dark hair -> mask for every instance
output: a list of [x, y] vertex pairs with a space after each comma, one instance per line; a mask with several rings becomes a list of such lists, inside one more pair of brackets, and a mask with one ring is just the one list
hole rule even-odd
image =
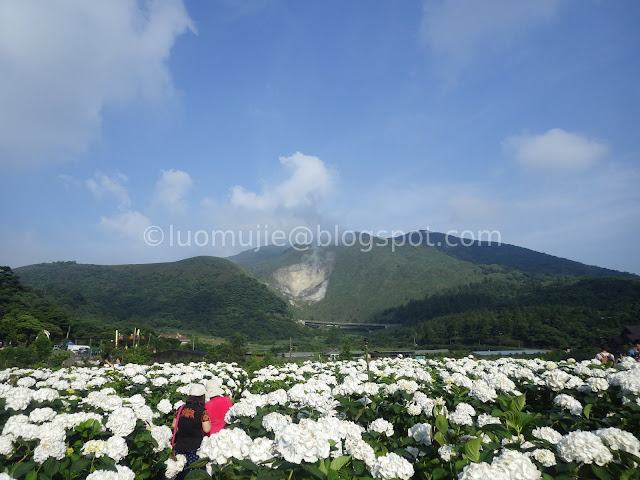
[[197, 404], [201, 405], [205, 403], [205, 395], [196, 396], [188, 395], [186, 403]]
[[601, 351], [603, 351], [607, 350], [606, 345], [602, 344], [601, 347], [600, 345]]

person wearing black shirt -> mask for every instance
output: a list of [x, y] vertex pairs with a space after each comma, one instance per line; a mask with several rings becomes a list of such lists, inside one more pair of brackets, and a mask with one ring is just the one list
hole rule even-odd
[[[174, 442], [173, 442], [175, 453], [184, 455], [187, 458], [186, 467], [200, 458], [196, 453], [200, 446], [204, 435], [209, 433], [211, 429], [211, 424], [207, 410], [203, 406], [205, 402], [205, 389], [204, 385], [198, 384], [193, 384], [190, 389], [189, 395], [185, 404], [180, 407], [172, 425], [174, 430]], [[176, 478], [176, 480], [182, 480], [186, 475], [187, 467]]]

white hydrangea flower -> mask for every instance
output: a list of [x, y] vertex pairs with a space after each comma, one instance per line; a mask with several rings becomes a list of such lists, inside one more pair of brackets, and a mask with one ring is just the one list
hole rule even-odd
[[43, 438], [33, 451], [33, 459], [36, 463], [41, 464], [45, 462], [49, 457], [54, 458], [57, 460], [62, 460], [66, 454], [66, 446], [65, 442], [56, 439], [52, 440], [45, 438]]
[[369, 468], [372, 466], [376, 459], [375, 453], [372, 447], [366, 442], [360, 438], [353, 437], [345, 438], [344, 449], [345, 453], [351, 456], [357, 460], [363, 461]]
[[165, 425], [157, 426], [153, 425], [155, 426], [151, 426], [150, 432], [155, 441], [158, 443], [158, 447], [154, 447], [154, 452], [159, 452], [167, 448], [171, 447], [171, 441], [173, 436], [173, 432], [170, 427]]
[[137, 418], [134, 411], [129, 407], [119, 407], [110, 414], [106, 423], [106, 427], [115, 435], [125, 437], [132, 433], [135, 429]]
[[553, 452], [547, 449], [537, 449], [526, 454], [531, 457], [545, 467], [551, 467], [557, 464], [556, 458]]
[[583, 409], [582, 404], [572, 396], [565, 394], [559, 394], [554, 398], [553, 403], [561, 407], [561, 408], [569, 410], [571, 414], [576, 415], [580, 415]]
[[451, 461], [451, 459], [457, 456], [457, 452], [453, 449], [453, 446], [449, 444], [445, 444], [438, 449], [438, 454], [443, 461], [447, 462]]
[[81, 450], [82, 455], [86, 456], [91, 457], [99, 458], [106, 454], [107, 450], [107, 442], [103, 440], [97, 439], [93, 439], [86, 442], [83, 446]]
[[417, 423], [408, 429], [408, 436], [412, 438], [417, 442], [426, 445], [431, 445], [431, 432], [432, 428], [430, 424]]
[[379, 418], [370, 423], [368, 431], [380, 433], [384, 434], [388, 437], [393, 436], [394, 431], [393, 426], [390, 422], [382, 418]]
[[472, 463], [464, 467], [462, 472], [458, 476], [458, 480], [512, 480], [508, 472], [495, 468], [485, 462], [481, 462], [479, 463]]
[[501, 420], [497, 417], [484, 413], [478, 416], [477, 420], [478, 426], [482, 427], [486, 425], [493, 424], [501, 424]]
[[164, 414], [169, 414], [172, 410], [172, 406], [171, 402], [167, 399], [162, 399], [159, 403], [158, 401], [157, 407], [156, 407], [158, 411]]
[[404, 480], [408, 480], [413, 476], [415, 472], [412, 464], [402, 457], [392, 452], [391, 452], [383, 456], [377, 457], [370, 469], [371, 473], [374, 478], [389, 479], [399, 478]]
[[498, 395], [495, 389], [488, 385], [485, 381], [481, 380], [474, 380], [470, 389], [469, 395], [484, 403], [492, 402], [496, 399]]
[[473, 419], [471, 416], [467, 415], [458, 412], [454, 412], [450, 414], [448, 418], [451, 423], [457, 425], [462, 425], [471, 426], [473, 423]]
[[518, 451], [512, 450], [505, 450], [501, 455], [496, 458], [494, 458], [491, 465], [495, 469], [508, 472], [510, 479], [515, 480], [537, 480], [541, 478], [542, 474], [528, 456]]
[[40, 388], [33, 393], [33, 401], [43, 403], [48, 402], [52, 402], [59, 398], [59, 394], [56, 390], [49, 388]]
[[413, 402], [412, 402], [407, 405], [407, 413], [412, 416], [417, 416], [421, 414], [422, 413], [422, 409], [417, 403]]
[[117, 463], [118, 463], [128, 455], [128, 447], [124, 438], [117, 436], [111, 436], [107, 441], [107, 455], [111, 458]]
[[16, 387], [11, 390], [9, 395], [5, 396], [5, 407], [8, 411], [10, 409], [18, 411], [24, 411], [29, 405], [33, 397], [33, 392], [29, 388], [23, 387]]
[[128, 467], [120, 465], [116, 465], [117, 472], [105, 470], [97, 470], [93, 472], [86, 477], [86, 480], [134, 480], [135, 476], [134, 472]]
[[592, 377], [587, 379], [586, 382], [588, 388], [591, 392], [596, 393], [604, 391], [609, 388], [609, 383], [606, 379], [602, 378], [596, 378]]
[[19, 379], [18, 379], [16, 383], [17, 386], [29, 388], [35, 385], [37, 380], [31, 377], [23, 377]]
[[215, 433], [208, 437], [204, 437], [200, 447], [197, 451], [198, 456], [208, 458], [216, 464], [222, 466], [227, 464], [232, 457], [241, 460], [248, 458], [252, 445], [252, 440], [242, 429], [235, 429], [223, 429]]
[[413, 397], [413, 402], [420, 407], [427, 417], [428, 418], [432, 417], [433, 413], [433, 409], [436, 404], [435, 400], [431, 399], [425, 394], [423, 392], [417, 391]]
[[613, 450], [621, 450], [635, 455], [640, 457], [640, 442], [632, 433], [613, 427], [608, 427], [610, 428], [599, 429], [594, 432], [603, 442], [606, 445]]
[[250, 449], [249, 458], [254, 464], [258, 465], [267, 463], [275, 457], [276, 453], [274, 445], [274, 441], [265, 437], [259, 437], [254, 439]]
[[532, 435], [536, 438], [543, 440], [555, 445], [562, 438], [562, 434], [561, 434], [554, 429], [550, 427], [540, 427], [532, 430]]
[[53, 420], [57, 414], [52, 408], [48, 407], [42, 408], [36, 408], [29, 414], [29, 418], [32, 423], [39, 423], [48, 422]]
[[153, 410], [149, 406], [145, 405], [140, 406], [136, 405], [133, 408], [136, 418], [150, 425], [154, 417]]
[[167, 378], [165, 377], [158, 376], [151, 379], [151, 382], [153, 386], [158, 387], [162, 387], [168, 384], [169, 382]]
[[277, 452], [287, 461], [298, 464], [302, 462], [310, 463], [314, 463], [321, 459], [329, 458], [331, 446], [329, 442], [330, 436], [323, 428], [313, 428], [313, 422], [307, 422], [300, 424], [290, 424], [279, 430], [276, 435], [274, 443]]
[[613, 460], [613, 456], [597, 435], [591, 432], [579, 431], [575, 431], [567, 434], [557, 443], [557, 452], [561, 459], [567, 462], [574, 462], [590, 464], [595, 463], [598, 465], [604, 466]]
[[15, 449], [14, 446], [15, 437], [11, 434], [6, 434], [0, 435], [0, 455], [7, 457], [10, 457], [13, 453]]
[[542, 376], [546, 383], [546, 387], [554, 391], [559, 391], [565, 388], [565, 386], [572, 376], [562, 370], [556, 368], [544, 373]]

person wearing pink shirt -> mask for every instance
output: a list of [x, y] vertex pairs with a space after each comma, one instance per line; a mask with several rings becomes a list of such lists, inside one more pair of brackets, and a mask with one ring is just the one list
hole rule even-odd
[[230, 398], [225, 396], [219, 379], [214, 377], [206, 382], [206, 397], [208, 400], [204, 405], [209, 414], [211, 425], [210, 435], [219, 431], [227, 424], [224, 419], [227, 412], [232, 405]]

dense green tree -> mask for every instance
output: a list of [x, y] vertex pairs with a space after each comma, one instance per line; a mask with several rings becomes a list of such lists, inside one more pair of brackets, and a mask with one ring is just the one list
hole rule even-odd
[[351, 343], [349, 339], [345, 339], [342, 344], [339, 356], [340, 361], [341, 360], [351, 360], [353, 357], [351, 350]]

